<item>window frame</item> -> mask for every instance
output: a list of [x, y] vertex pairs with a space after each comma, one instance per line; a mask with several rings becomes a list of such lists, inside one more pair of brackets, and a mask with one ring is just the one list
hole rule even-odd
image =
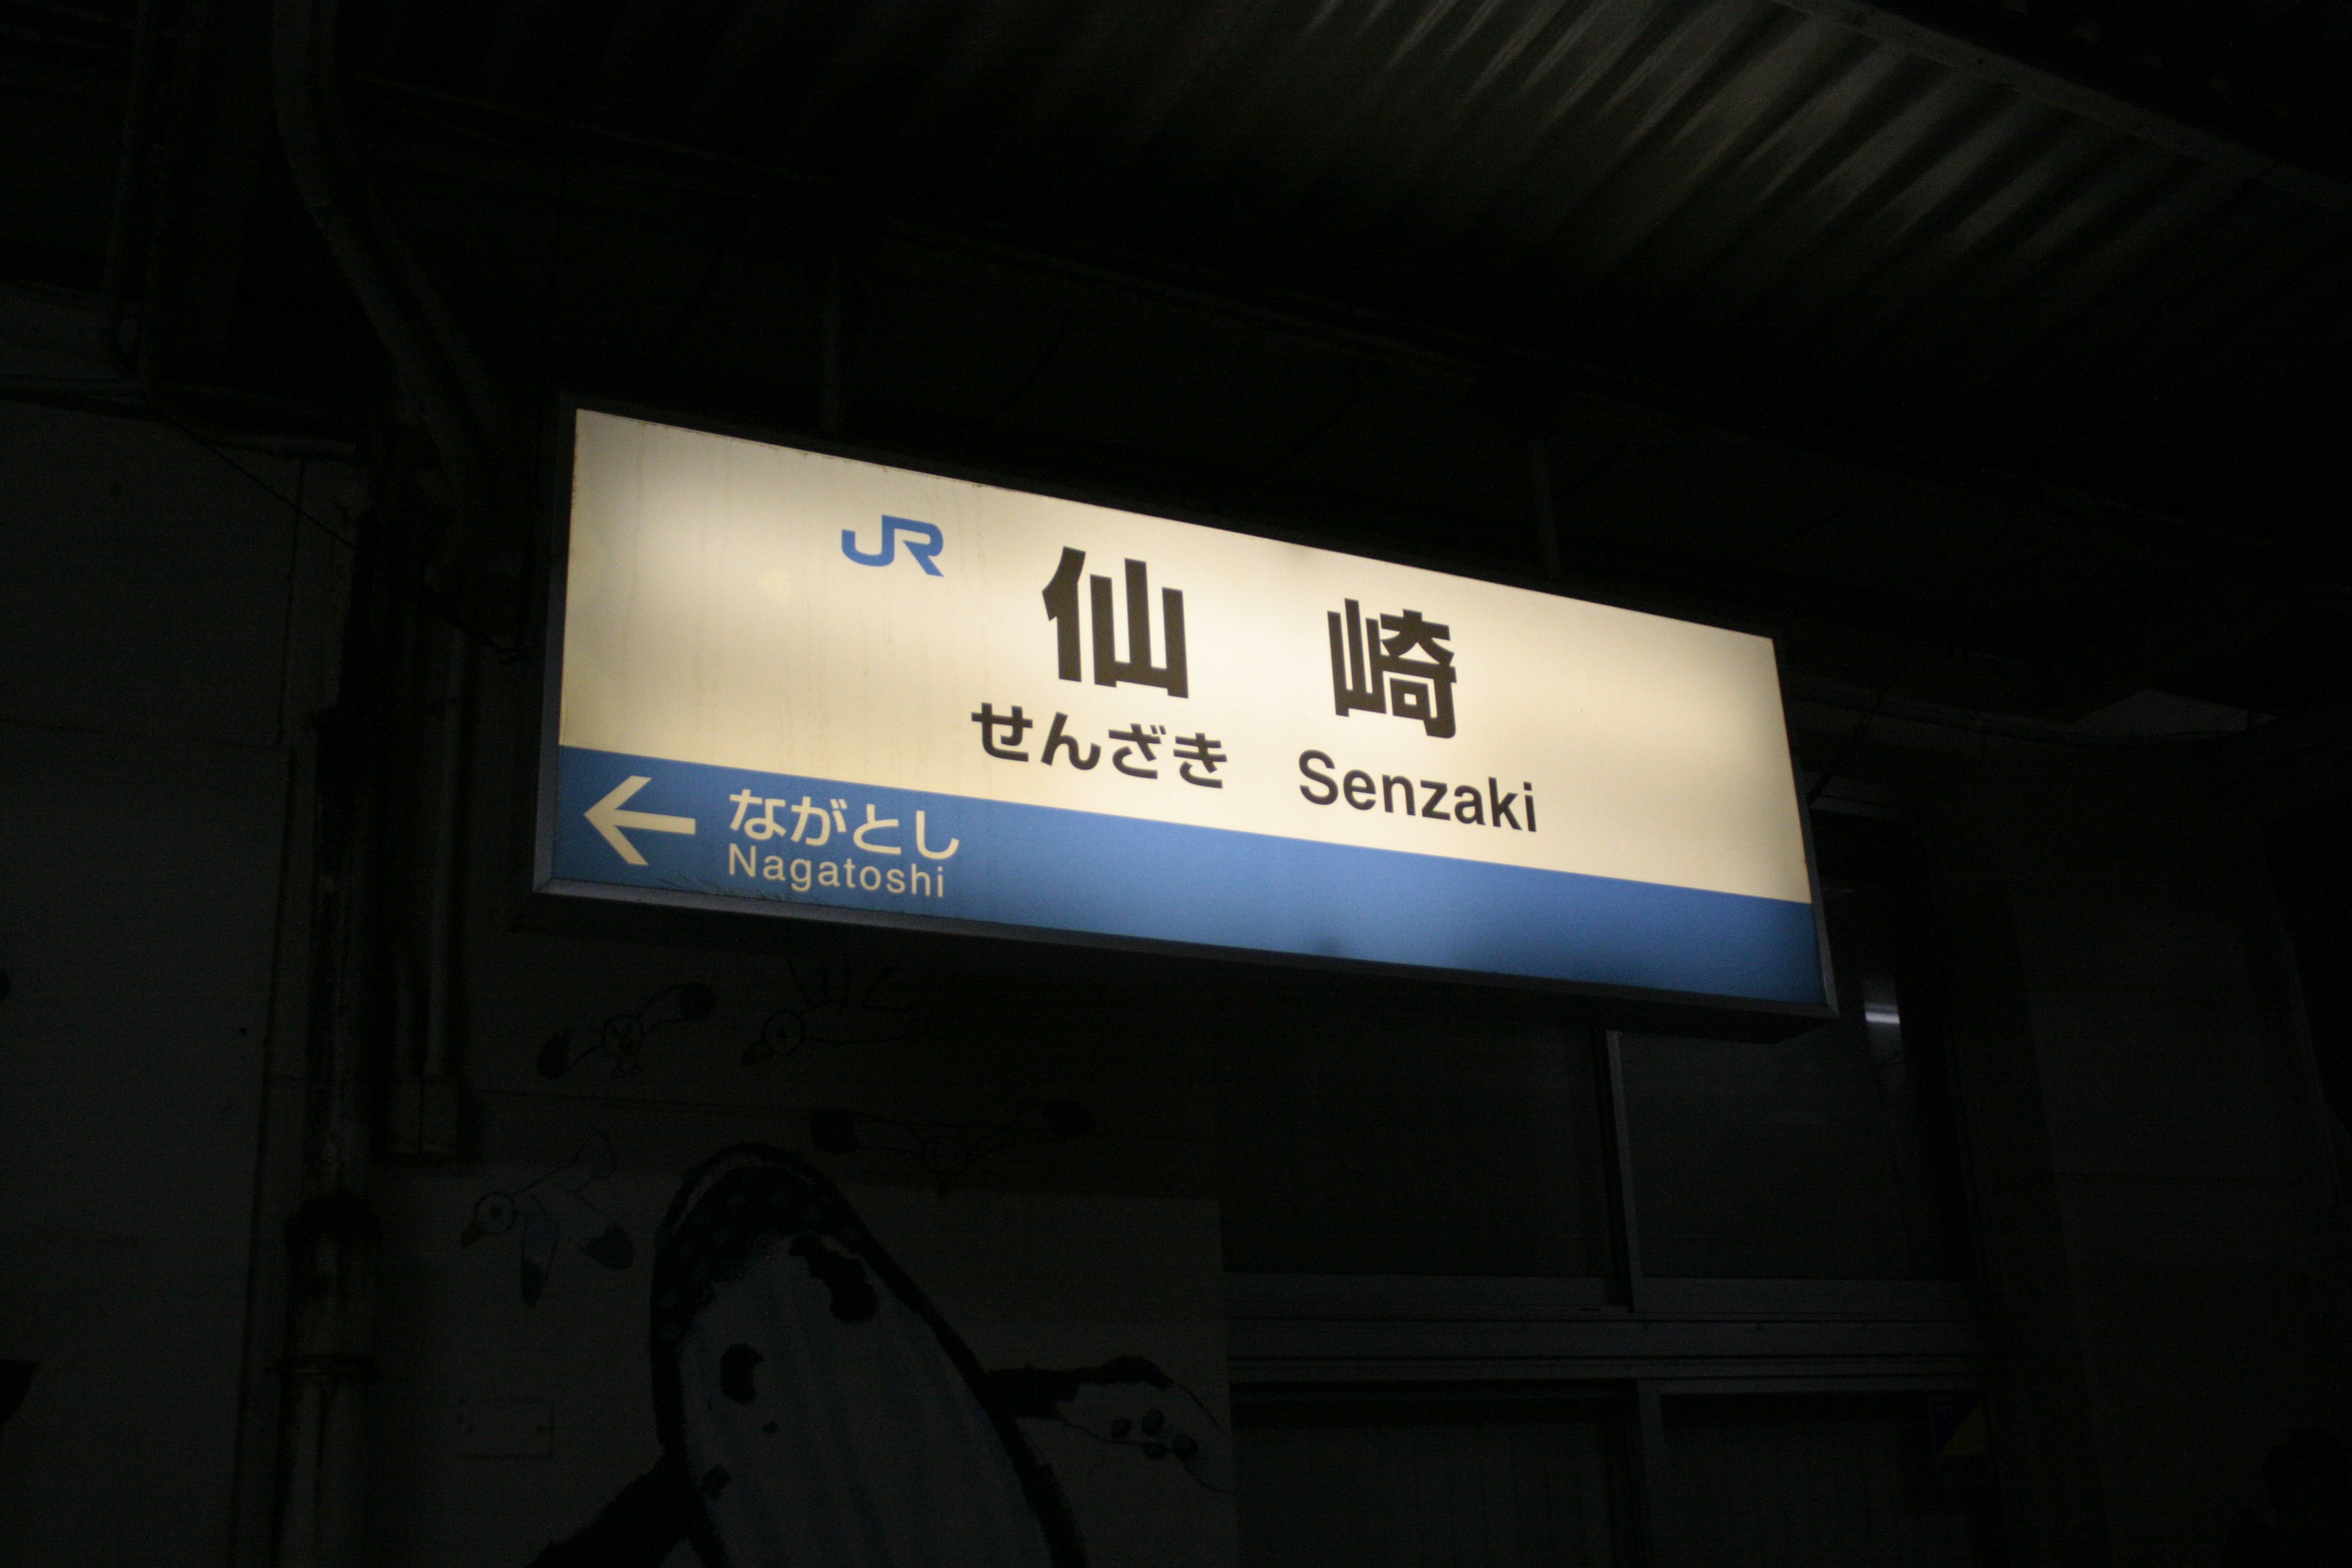
[[[1696, 1279], [1654, 1277], [1644, 1268], [1619, 1030], [1601, 1029], [1594, 1056], [1611, 1272], [1598, 1278], [1226, 1273], [1230, 1387], [1236, 1410], [1266, 1401], [1357, 1397], [1470, 1398], [1506, 1388], [1525, 1398], [1602, 1399], [1611, 1408], [1625, 1458], [1617, 1540], [1628, 1568], [1665, 1568], [1675, 1529], [1665, 1428], [1665, 1400], [1717, 1394], [1967, 1394], [1992, 1398], [1997, 1362], [1984, 1315], [1979, 1252], [1965, 1225], [1958, 1239], [1967, 1275], [1949, 1279]], [[1958, 1129], [1950, 1128], [1946, 1154], [1959, 1154]], [[1966, 1206], [1964, 1168], [1951, 1173]], [[1998, 1523], [1998, 1491], [1988, 1503]]]

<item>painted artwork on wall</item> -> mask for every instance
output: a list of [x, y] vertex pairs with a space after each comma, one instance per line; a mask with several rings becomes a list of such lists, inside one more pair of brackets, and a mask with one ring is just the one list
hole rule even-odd
[[627, 1269], [635, 1253], [627, 1230], [598, 1206], [586, 1189], [612, 1175], [616, 1162], [609, 1138], [599, 1131], [585, 1140], [572, 1161], [514, 1188], [488, 1191], [478, 1200], [458, 1243], [469, 1247], [488, 1237], [509, 1236], [520, 1230], [520, 1289], [525, 1305], [535, 1305], [544, 1291], [560, 1246], [566, 1239], [583, 1254], [606, 1268]]
[[574, 1534], [545, 1548], [533, 1568], [655, 1568], [683, 1543], [709, 1568], [820, 1563], [846, 1568], [1080, 1568], [1090, 1562], [1084, 1531], [1046, 1449], [1075, 1436], [1103, 1460], [1178, 1474], [1206, 1508], [1225, 1509], [1233, 1488], [1231, 1441], [1206, 1403], [1140, 1352], [1071, 1367], [988, 1367], [826, 1176], [802, 1158], [761, 1144], [725, 1148], [687, 1174], [659, 1229], [652, 1273], [648, 1345], [657, 1456]]

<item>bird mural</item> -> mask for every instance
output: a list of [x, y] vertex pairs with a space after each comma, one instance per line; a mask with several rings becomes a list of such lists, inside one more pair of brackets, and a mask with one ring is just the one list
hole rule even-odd
[[568, 1026], [557, 1028], [537, 1050], [536, 1068], [544, 1079], [558, 1079], [592, 1058], [602, 1056], [609, 1061], [611, 1077], [626, 1079], [645, 1076], [644, 1048], [648, 1038], [657, 1031], [677, 1024], [699, 1023], [712, 1016], [719, 1001], [713, 987], [698, 982], [674, 984], [658, 991], [635, 1010], [614, 1013], [593, 1031]]
[[867, 1047], [912, 1040], [922, 1036], [926, 1016], [912, 987], [902, 973], [887, 967], [866, 968], [831, 955], [788, 960], [787, 993], [762, 1020], [758, 1037], [744, 1049], [740, 1060], [749, 1068], [787, 1060], [807, 1048]]
[[521, 1297], [527, 1305], [536, 1305], [544, 1290], [560, 1245], [568, 1238], [576, 1249], [605, 1268], [625, 1269], [632, 1264], [635, 1249], [627, 1230], [584, 1196], [584, 1189], [613, 1173], [616, 1162], [609, 1139], [602, 1131], [590, 1135], [571, 1162], [548, 1172], [520, 1188], [487, 1192], [477, 1200], [471, 1219], [459, 1237], [460, 1247], [469, 1247], [486, 1237], [520, 1233], [520, 1274]]
[[1084, 1367], [989, 1369], [862, 1221], [837, 1186], [803, 1160], [769, 1146], [740, 1145], [721, 1151], [688, 1174], [656, 1239], [651, 1296], [652, 1397], [662, 1456], [574, 1535], [546, 1547], [531, 1568], [655, 1568], [684, 1542], [707, 1568], [822, 1563], [833, 1568], [1087, 1568], [1089, 1558], [1061, 1482], [1034, 1444], [1030, 1429], [1056, 1424], [1093, 1437], [1106, 1452], [1165, 1464], [1202, 1494], [1233, 1493], [1231, 1439], [1203, 1403], [1150, 1360], [1130, 1354]]

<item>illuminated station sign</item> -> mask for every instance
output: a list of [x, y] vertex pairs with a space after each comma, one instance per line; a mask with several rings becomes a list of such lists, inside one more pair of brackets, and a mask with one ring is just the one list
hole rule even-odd
[[537, 873], [541, 893], [1473, 974], [1799, 1012], [1825, 1004], [1809, 860], [1770, 641], [1728, 629], [907, 468], [581, 408], [573, 414], [570, 512], [557, 555]]

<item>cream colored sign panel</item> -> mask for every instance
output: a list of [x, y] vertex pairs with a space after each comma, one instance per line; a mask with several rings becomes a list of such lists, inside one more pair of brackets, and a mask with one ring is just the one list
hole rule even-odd
[[[555, 837], [563, 877], [1081, 931], [1729, 994], [1818, 1001], [1809, 879], [1770, 643], [1746, 634], [1063, 500], [585, 410], [578, 414], [562, 637], [560, 770], [575, 781]], [[1708, 900], [1682, 900], [1662, 916], [1656, 890], [1717, 897], [1749, 946], [1774, 927], [1773, 984], [1759, 991], [1753, 952], [1720, 975], [1704, 961], [1625, 963], [1626, 930], [1658, 946], [1717, 941]], [[1558, 929], [1550, 958], [1464, 937], [1447, 900], [1491, 901]], [[1344, 906], [1369, 899], [1452, 933], [1360, 942]], [[821, 848], [853, 839], [883, 882], [825, 888]], [[891, 894], [887, 874], [920, 862], [958, 891]], [[933, 847], [957, 837], [957, 856], [931, 859], [909, 835], [920, 810]], [[1273, 923], [1234, 919], [1239, 906], [1270, 899], [1287, 906]], [[1619, 952], [1597, 973], [1573, 957], [1578, 945]], [[1147, 862], [1154, 887], [1109, 888]], [[671, 819], [668, 828], [614, 826], [625, 816]]]

